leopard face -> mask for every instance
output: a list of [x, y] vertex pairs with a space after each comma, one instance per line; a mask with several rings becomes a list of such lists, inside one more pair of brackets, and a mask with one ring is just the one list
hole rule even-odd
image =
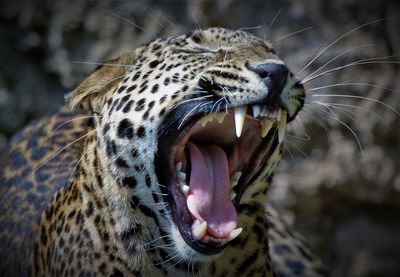
[[273, 50], [270, 44], [248, 33], [218, 28], [213, 28], [193, 32], [163, 40], [159, 39], [139, 48], [132, 53], [110, 62], [99, 69], [70, 96], [71, 105], [86, 108], [96, 115], [95, 125], [106, 166], [120, 185], [119, 189], [126, 207], [142, 205], [151, 209], [156, 215], [160, 236], [167, 236], [173, 245], [174, 251], [180, 258], [202, 261], [219, 254], [246, 227], [240, 216], [239, 206], [244, 203], [256, 202], [263, 203], [268, 184], [280, 159], [280, 151], [288, 121], [292, 121], [303, 106], [305, 93], [303, 87]]

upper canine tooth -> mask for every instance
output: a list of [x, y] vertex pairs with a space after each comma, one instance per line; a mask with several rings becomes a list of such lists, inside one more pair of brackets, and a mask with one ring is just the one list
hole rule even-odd
[[243, 229], [244, 228], [238, 228], [234, 230], [229, 234], [229, 235], [227, 239], [229, 241], [233, 240], [234, 239], [238, 236], [239, 236]]
[[263, 119], [262, 126], [261, 134], [262, 138], [263, 138], [267, 135], [273, 124], [273, 121], [269, 120], [270, 119], [265, 119], [264, 121]]
[[200, 240], [201, 239], [205, 236], [207, 229], [207, 222], [205, 221], [193, 227], [192, 231], [194, 236], [198, 239]]
[[226, 113], [220, 112], [222, 113], [217, 113], [215, 116], [218, 122], [221, 123], [223, 122], [226, 115]]
[[252, 105], [253, 114], [253, 118], [254, 116], [255, 118], [259, 116], [261, 112], [261, 107], [258, 105]]
[[236, 136], [239, 137], [241, 136], [242, 131], [244, 123], [247, 110], [247, 106], [243, 106], [241, 107], [235, 108], [235, 120]]
[[283, 111], [279, 114], [281, 114], [281, 118], [279, 122], [278, 133], [278, 138], [280, 144], [283, 141], [285, 133], [287, 122], [287, 118], [286, 111]]
[[279, 122], [281, 118], [282, 114], [282, 111], [283, 110], [279, 109], [276, 115], [276, 121], [278, 121]]

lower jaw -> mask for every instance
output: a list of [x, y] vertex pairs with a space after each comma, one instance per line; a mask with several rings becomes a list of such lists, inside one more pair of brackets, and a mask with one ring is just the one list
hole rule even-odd
[[[180, 234], [174, 237], [179, 238], [184, 242], [186, 246], [193, 250], [193, 253], [196, 253], [196, 256], [203, 257], [200, 259], [207, 259], [206, 257], [217, 255], [223, 251], [227, 245], [226, 243], [210, 242], [206, 243], [200, 240], [195, 239], [192, 233], [192, 220], [191, 215], [189, 211], [184, 209], [177, 209], [174, 201], [171, 211], [172, 210], [174, 229]], [[175, 195], [175, 197], [181, 197], [176, 195]]]
[[[179, 232], [179, 235], [175, 234], [175, 239], [182, 241], [175, 244], [183, 245], [184, 251], [186, 253], [190, 252], [190, 258], [200, 261], [206, 261], [214, 258], [222, 253], [225, 248], [230, 244], [226, 241], [216, 242], [208, 242], [206, 243], [200, 240], [195, 239], [191, 231], [192, 219], [190, 212], [183, 207], [177, 209], [176, 202], [181, 203], [186, 200], [182, 198], [182, 194], [176, 190], [176, 186], [169, 186], [170, 188], [168, 196], [169, 200], [165, 199], [171, 206], [170, 212], [172, 212], [175, 232]], [[251, 168], [259, 168], [261, 164], [265, 164], [268, 160], [277, 150], [278, 143], [277, 139], [272, 139], [264, 145], [260, 145], [260, 147], [264, 147], [269, 150], [247, 166]], [[258, 170], [257, 173], [249, 174], [245, 177], [246, 183], [252, 183], [257, 180], [262, 170]], [[239, 197], [235, 204], [237, 210], [239, 203], [244, 203]], [[244, 194], [244, 189], [240, 193], [240, 195]], [[244, 225], [239, 227], [245, 227]]]
[[181, 233], [176, 225], [172, 229], [172, 237], [174, 241], [175, 247], [173, 251], [179, 253], [180, 257], [176, 260], [182, 259], [185, 261], [189, 262], [193, 261], [198, 262], [209, 262], [213, 261], [217, 258], [223, 254], [226, 247], [224, 247], [212, 253], [205, 254], [197, 250], [187, 243], [181, 234]]

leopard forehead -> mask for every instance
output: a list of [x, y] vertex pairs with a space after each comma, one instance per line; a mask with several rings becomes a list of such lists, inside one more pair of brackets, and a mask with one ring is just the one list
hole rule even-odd
[[[132, 64], [120, 66], [127, 66], [127, 71], [122, 75], [115, 78], [122, 79], [108, 96], [102, 112], [102, 134], [103, 148], [108, 156], [113, 162], [115, 171], [132, 171], [139, 172], [144, 168], [151, 168], [155, 152], [157, 148], [157, 129], [167, 113], [182, 101], [202, 95], [197, 85], [200, 78], [209, 78], [229, 84], [229, 90], [228, 101], [245, 105], [247, 93], [255, 89], [250, 84], [251, 77], [245, 68], [246, 62], [261, 62], [267, 60], [279, 60], [269, 43], [251, 34], [241, 31], [236, 31], [220, 28], [204, 29], [165, 39], [157, 39], [135, 50], [134, 53], [137, 57]], [[135, 140], [134, 147], [131, 140]]]

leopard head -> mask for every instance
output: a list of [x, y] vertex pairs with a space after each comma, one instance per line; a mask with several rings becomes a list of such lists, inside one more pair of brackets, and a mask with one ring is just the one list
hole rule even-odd
[[238, 207], [244, 203], [256, 202], [262, 205], [269, 181], [278, 164], [287, 124], [294, 119], [303, 106], [305, 94], [304, 88], [278, 56], [269, 43], [249, 33], [218, 28], [211, 28], [164, 39], [158, 39], [101, 66], [70, 95], [69, 102], [72, 107], [81, 107], [95, 115], [100, 148], [113, 179], [117, 180], [127, 201], [146, 207], [154, 212], [160, 234], [165, 235], [182, 258], [202, 260], [220, 253], [246, 226], [240, 226]]

